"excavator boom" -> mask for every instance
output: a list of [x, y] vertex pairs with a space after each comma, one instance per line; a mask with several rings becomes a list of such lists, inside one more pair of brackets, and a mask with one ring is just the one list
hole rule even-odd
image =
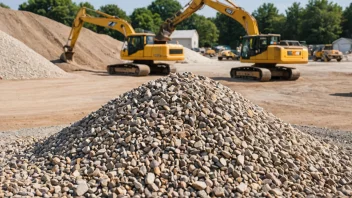
[[93, 24], [111, 29], [118, 31], [124, 35], [126, 37], [130, 35], [135, 34], [135, 32], [132, 26], [126, 21], [122, 19], [115, 16], [112, 16], [97, 10], [91, 10], [104, 17], [93, 17], [89, 16], [86, 12], [91, 9], [89, 9], [84, 7], [82, 7], [78, 12], [74, 21], [72, 27], [69, 37], [66, 44], [64, 48], [65, 53], [60, 57], [65, 61], [73, 61], [73, 54], [74, 54], [73, 50], [80, 34], [82, 28], [85, 22]]
[[226, 15], [232, 18], [238, 22], [243, 26], [246, 31], [248, 35], [258, 35], [259, 31], [256, 19], [246, 11], [229, 0], [227, 0], [228, 4], [225, 4], [216, 0], [193, 0], [186, 5], [183, 10], [178, 12], [171, 18], [166, 20], [162, 25], [159, 32], [156, 37], [157, 40], [162, 41], [167, 41], [171, 40], [170, 36], [175, 29], [178, 24], [184, 20], [188, 18], [194, 13], [206, 5], [216, 10], [221, 13]]

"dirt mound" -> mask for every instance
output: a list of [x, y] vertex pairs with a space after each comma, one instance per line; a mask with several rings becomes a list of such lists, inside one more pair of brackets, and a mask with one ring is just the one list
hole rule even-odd
[[21, 42], [5, 33], [1, 31], [0, 32], [0, 78], [5, 79], [26, 79], [49, 78], [58, 78], [68, 76], [66, 72], [59, 68], [39, 54], [34, 51], [30, 48]]
[[[0, 8], [0, 29], [6, 33], [19, 40], [47, 59], [55, 63], [60, 63], [59, 58], [63, 51], [62, 47], [66, 42], [70, 32], [71, 28], [62, 24], [42, 16], [37, 15], [29, 12], [11, 10], [9, 9]], [[100, 35], [84, 28], [82, 31], [75, 48], [75, 59], [78, 66], [66, 64], [57, 64], [65, 70], [73, 70], [78, 68], [83, 69], [90, 69], [105, 70], [107, 64], [121, 63], [120, 56], [121, 42], [106, 35]]]
[[[352, 167], [351, 156], [335, 145], [331, 145], [303, 133], [277, 118], [230, 89], [206, 77], [186, 73], [172, 75], [145, 84], [122, 95], [73, 125], [52, 136], [34, 147], [30, 146], [26, 152], [19, 152], [25, 146], [19, 141], [0, 155], [0, 185], [3, 181], [3, 197], [32, 195], [54, 197], [72, 196], [99, 197], [317, 197], [335, 197], [352, 196]], [[11, 152], [19, 154], [11, 157]]]

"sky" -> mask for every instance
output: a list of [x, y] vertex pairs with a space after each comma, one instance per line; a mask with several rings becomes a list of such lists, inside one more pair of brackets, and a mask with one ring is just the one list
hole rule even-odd
[[[268, 3], [274, 3], [280, 12], [284, 14], [286, 9], [291, 6], [293, 2], [301, 2], [302, 5], [305, 5], [309, 0], [265, 0], [267, 1], [259, 0], [233, 0], [233, 2], [247, 11], [251, 13], [261, 5], [265, 2]], [[145, 7], [149, 5], [154, 0], [72, 0], [78, 3], [78, 2], [87, 1], [94, 5], [96, 9], [103, 5], [110, 4], [116, 4], [122, 9], [127, 12], [128, 16], [132, 13], [135, 8]], [[24, 2], [27, 2], [27, 0], [0, 0], [0, 1], [9, 6], [13, 9], [18, 9], [19, 5]], [[213, 17], [216, 15], [216, 11], [208, 7], [204, 7], [204, 8], [196, 13], [203, 15], [207, 17]], [[332, 0], [345, 8], [351, 3], [351, 0]], [[186, 5], [190, 0], [178, 0], [182, 5]]]

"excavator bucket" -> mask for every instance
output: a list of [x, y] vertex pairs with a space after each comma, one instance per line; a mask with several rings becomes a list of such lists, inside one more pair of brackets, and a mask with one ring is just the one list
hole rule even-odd
[[171, 40], [169, 36], [170, 33], [167, 32], [167, 34], [165, 31], [161, 31], [156, 35], [155, 40], [156, 40], [160, 42], [166, 42]]
[[63, 48], [64, 52], [65, 53], [61, 54], [60, 59], [65, 62], [70, 63], [70, 62], [74, 62], [74, 58], [73, 57], [74, 53], [72, 48], [70, 47], [72, 46], [65, 45]]
[[160, 42], [164, 42], [166, 43], [166, 42], [171, 40], [170, 35], [171, 37], [171, 32], [170, 34], [171, 29], [170, 24], [166, 23], [162, 24], [155, 38], [156, 41]]
[[74, 62], [74, 57], [73, 59], [74, 52], [65, 52], [61, 54], [60, 59], [65, 62]]

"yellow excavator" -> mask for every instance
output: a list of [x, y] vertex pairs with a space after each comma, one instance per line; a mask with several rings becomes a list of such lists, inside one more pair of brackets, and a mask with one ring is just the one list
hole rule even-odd
[[240, 7], [235, 4], [230, 0], [226, 0], [227, 3], [223, 3], [217, 0], [191, 0], [183, 9], [170, 18], [165, 21], [162, 25], [159, 32], [155, 38], [160, 42], [166, 42], [170, 40], [170, 36], [178, 24], [206, 5], [230, 17], [238, 22], [243, 26], [247, 33], [247, 35], [242, 37], [241, 62], [244, 63], [254, 63], [254, 66], [245, 66], [234, 68], [232, 68], [230, 74], [232, 78], [252, 78], [261, 81], [268, 81], [273, 78], [278, 78], [286, 80], [296, 80], [300, 77], [300, 73], [295, 67], [277, 66], [277, 64], [308, 64], [308, 48], [301, 46], [287, 46], [280, 45], [280, 34], [260, 34], [256, 19]]
[[[136, 33], [132, 26], [126, 21], [115, 16], [112, 16], [102, 12], [82, 7], [78, 12], [73, 24], [68, 40], [64, 47], [64, 52], [61, 56], [60, 59], [66, 62], [74, 61], [73, 57], [74, 53], [74, 49], [82, 28], [85, 22], [112, 29], [121, 32], [125, 37], [125, 41], [121, 51], [121, 59], [132, 61], [126, 63], [110, 65], [107, 66], [107, 70], [109, 74], [140, 76], [145, 76], [151, 74], [156, 74], [167, 75], [172, 72], [173, 74], [177, 70], [170, 64], [156, 61], [175, 61], [184, 60], [183, 45], [159, 43], [155, 40], [155, 35], [148, 33]], [[101, 17], [94, 17], [87, 14], [87, 10], [90, 10], [98, 14]]]

